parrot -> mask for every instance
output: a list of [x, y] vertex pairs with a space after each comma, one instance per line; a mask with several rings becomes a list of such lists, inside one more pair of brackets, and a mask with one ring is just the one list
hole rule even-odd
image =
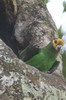
[[[38, 49], [38, 51], [35, 55], [30, 57], [30, 58], [25, 60], [25, 63], [35, 67], [36, 68], [43, 72], [47, 72], [52, 69], [54, 64], [55, 64], [56, 60], [57, 57], [61, 49], [64, 44], [64, 41], [62, 39], [58, 38], [57, 38], [55, 39], [54, 39], [46, 46], [40, 49]], [[36, 50], [37, 52], [37, 49]], [[30, 51], [29, 52], [30, 54]]]

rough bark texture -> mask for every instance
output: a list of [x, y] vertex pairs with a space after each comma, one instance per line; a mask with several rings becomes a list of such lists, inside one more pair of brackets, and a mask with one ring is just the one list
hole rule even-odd
[[[17, 56], [13, 52], [0, 38], [0, 100], [66, 100], [66, 80], [64, 78], [62, 74], [62, 59], [61, 56], [58, 56], [57, 60], [59, 60], [60, 61], [60, 63], [57, 70], [53, 73], [51, 74], [44, 73], [39, 71], [39, 70], [33, 67], [25, 64], [23, 61], [17, 58]], [[9, 2], [8, 5], [6, 6], [7, 3], [5, 3], [5, 9], [7, 9], [7, 11], [6, 12], [9, 12], [9, 14], [6, 15], [9, 16], [11, 14], [12, 17], [14, 19], [17, 16], [16, 21], [15, 21], [15, 33], [14, 33], [17, 40], [20, 45], [23, 47], [23, 44], [27, 46], [28, 44], [33, 44], [33, 45], [39, 46], [41, 47], [47, 45], [49, 41], [52, 40], [53, 37], [58, 37], [56, 31], [57, 30], [52, 19], [46, 7], [41, 0], [3, 0], [3, 3], [4, 1], [8, 1]], [[10, 13], [10, 9], [8, 9], [8, 7], [10, 8], [12, 6], [14, 9], [12, 10], [12, 12], [14, 16], [12, 16], [12, 14]], [[10, 20], [9, 23], [12, 24], [14, 20], [12, 20], [12, 23], [10, 17], [8, 17], [8, 20]], [[12, 2], [12, 5], [10, 4], [10, 1]], [[8, 6], [9, 4], [11, 5], [10, 7]], [[14, 3], [14, 1], [17, 3]], [[26, 44], [26, 41], [27, 41], [27, 44]], [[0, 34], [2, 34], [1, 32]], [[25, 36], [27, 36], [26, 38]], [[28, 38], [30, 36], [30, 38]], [[7, 33], [10, 34], [10, 33]], [[38, 41], [38, 44], [37, 44]]]
[[45, 4], [42, 0], [21, 0], [20, 4], [21, 4], [19, 9], [18, 11], [18, 15], [15, 26], [15, 36], [17, 40], [21, 45], [21, 46], [25, 46], [31, 44], [35, 45], [39, 47], [41, 47], [47, 45], [48, 42], [54, 38], [52, 37], [58, 37], [56, 32], [57, 30], [55, 25], [53, 21], [51, 16], [48, 11]]

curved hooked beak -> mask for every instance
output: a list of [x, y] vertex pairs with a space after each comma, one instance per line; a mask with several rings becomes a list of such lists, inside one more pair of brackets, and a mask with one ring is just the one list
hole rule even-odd
[[60, 51], [60, 49], [64, 46], [60, 44], [59, 43], [56, 47], [56, 50], [59, 51]]

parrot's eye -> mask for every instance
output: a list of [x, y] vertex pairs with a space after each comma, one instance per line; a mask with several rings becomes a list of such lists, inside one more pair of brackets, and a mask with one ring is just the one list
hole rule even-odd
[[57, 44], [57, 40], [53, 41]]

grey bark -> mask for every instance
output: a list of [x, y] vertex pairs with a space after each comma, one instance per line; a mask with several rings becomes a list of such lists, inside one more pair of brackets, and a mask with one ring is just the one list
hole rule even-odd
[[[17, 0], [20, 7], [18, 11], [18, 15], [15, 26], [15, 36], [17, 40], [21, 45], [21, 46], [25, 46], [26, 44], [26, 46], [30, 44], [35, 45], [39, 47], [43, 47], [43, 46], [47, 45], [47, 43], [55, 37], [57, 38], [58, 37], [57, 35], [57, 31], [56, 33], [57, 29], [54, 23], [54, 21], [53, 21], [51, 16], [46, 7], [45, 3], [41, 0], [29, 0], [31, 1], [25, 0]], [[18, 4], [17, 7], [18, 9]], [[19, 3], [20, 1], [20, 5]]]
[[[25, 64], [22, 60], [17, 58], [17, 57], [9, 47], [0, 39], [0, 100], [66, 100], [66, 81], [63, 76], [62, 73], [62, 59], [59, 55], [57, 59], [61, 62], [60, 63], [57, 70], [54, 73], [50, 74], [45, 73], [41, 72], [37, 69], [32, 66]], [[43, 4], [43, 2], [39, 0], [17, 0], [16, 4], [17, 4], [17, 8], [16, 5], [14, 6], [14, 2], [12, 1], [14, 8], [14, 10], [13, 14], [18, 17], [17, 18], [15, 24], [15, 33], [14, 33], [17, 40], [20, 44], [22, 47], [23, 45], [24, 42], [26, 46], [26, 41], [28, 41], [28, 44], [31, 44], [42, 47], [43, 46], [47, 45], [49, 41], [53, 39], [54, 37], [58, 37], [57, 30], [55, 25], [47, 9], [45, 4]], [[9, 16], [9, 14], [6, 15]], [[27, 37], [30, 36], [30, 38]], [[7, 5], [6, 8], [8, 7]], [[8, 13], [8, 8], [7, 11]], [[14, 18], [13, 15], [12, 17]], [[11, 21], [10, 22], [11, 24]]]

